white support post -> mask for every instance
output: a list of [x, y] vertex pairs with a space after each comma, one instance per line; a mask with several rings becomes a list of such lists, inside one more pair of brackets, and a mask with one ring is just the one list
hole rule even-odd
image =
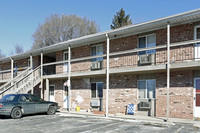
[[47, 101], [51, 100], [50, 99], [49, 88], [49, 79], [46, 79], [46, 85], [47, 97]]
[[107, 65], [106, 70], [107, 68], [106, 73], [106, 116], [107, 118], [109, 114], [109, 110], [108, 112], [109, 109], [108, 107], [109, 97], [109, 44], [110, 46], [109, 42], [110, 43], [108, 34], [106, 34], [107, 40]]
[[69, 98], [68, 103], [68, 108], [69, 106], [68, 110], [70, 113], [71, 108], [71, 49], [69, 45], [68, 48], [68, 94]]
[[30, 65], [32, 74], [31, 75], [31, 93], [32, 95], [34, 90], [33, 87], [33, 81], [34, 83], [33, 78], [33, 69], [32, 65], [33, 67], [33, 62], [32, 55], [30, 55]]
[[12, 58], [10, 58], [11, 60], [11, 79], [12, 81], [14, 77], [13, 72], [14, 74], [14, 62]]
[[170, 82], [170, 24], [168, 24], [167, 27], [167, 116], [166, 114], [167, 118], [167, 122], [169, 119], [169, 96]]
[[[12, 80], [11, 85], [13, 85], [13, 81], [12, 81], [14, 78], [14, 62], [12, 58], [10, 58], [11, 60], [11, 82]], [[11, 88], [11, 93], [13, 93], [12, 90]]]
[[[44, 99], [43, 92], [43, 53], [41, 51], [41, 73], [40, 71], [41, 75], [41, 86], [40, 84], [41, 92], [41, 98]], [[49, 97], [48, 94], [47, 96]]]

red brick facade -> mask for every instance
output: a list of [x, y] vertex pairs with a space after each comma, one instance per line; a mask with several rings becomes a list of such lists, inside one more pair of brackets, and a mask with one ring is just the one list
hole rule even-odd
[[[175, 118], [180, 118], [193, 119], [193, 90], [194, 86], [193, 84], [194, 76], [193, 74], [194, 70], [190, 69], [187, 70], [171, 71], [170, 84], [170, 117]], [[136, 105], [136, 112], [138, 111], [137, 106], [139, 102], [138, 97], [138, 75], [141, 73], [127, 73], [119, 74], [118, 73], [110, 75], [109, 104], [109, 113], [126, 113], [126, 109], [128, 104], [132, 103]], [[73, 110], [78, 106], [83, 110], [90, 110], [91, 94], [91, 79], [95, 77], [86, 77], [71, 78], [71, 106]], [[71, 49], [71, 54], [72, 60], [71, 67], [71, 71], [76, 73], [87, 71], [91, 71], [91, 63], [90, 59], [82, 61], [73, 61], [74, 59], [78, 59], [83, 57], [87, 57], [91, 55], [91, 45], [103, 44], [103, 53], [106, 54], [106, 42], [98, 42], [100, 43], [90, 44], [74, 48]], [[151, 73], [156, 75], [156, 93], [155, 116], [160, 117], [166, 117], [166, 105], [167, 101], [166, 94], [167, 96], [166, 89], [167, 84], [166, 81], [166, 71], [161, 71], [157, 72], [155, 71]], [[138, 38], [141, 34], [136, 35], [131, 35], [127, 37], [118, 38], [110, 40], [110, 53], [123, 51], [128, 50], [132, 50], [138, 48]], [[193, 40], [194, 30], [195, 23], [191, 23], [171, 27], [171, 43]], [[114, 56], [110, 56], [110, 68], [117, 68], [138, 67], [138, 52]], [[171, 48], [170, 52], [171, 56], [170, 57], [171, 63], [175, 63], [179, 62], [190, 61], [194, 59], [194, 48], [193, 44], [188, 44], [190, 45], [179, 46]], [[67, 79], [67, 75], [66, 78], [50, 80], [50, 85], [55, 85], [55, 100], [63, 109], [63, 85]], [[150, 32], [156, 35], [156, 45], [159, 46], [167, 44], [167, 32], [166, 28]], [[155, 55], [155, 66], [161, 64], [166, 64], [167, 59], [166, 48], [157, 49]], [[101, 82], [103, 82], [103, 111], [105, 111], [106, 95], [106, 80], [105, 75], [101, 76]], [[55, 64], [55, 74], [63, 74], [63, 63]], [[59, 51], [55, 52], [56, 57], [55, 58], [56, 61], [63, 61], [63, 53], [68, 50]], [[40, 56], [33, 56], [34, 68], [40, 65]], [[1, 63], [1, 70], [6, 70], [10, 69], [10, 62], [6, 63]], [[0, 80], [9, 79], [10, 77], [10, 72], [6, 73], [0, 74]], [[16, 61], [19, 63], [19, 67], [25, 67], [27, 63], [28, 59]], [[44, 81], [44, 91], [45, 99], [47, 99], [46, 84]], [[106, 59], [104, 56], [103, 65], [103, 69], [107, 68], [106, 67]], [[39, 86], [37, 86], [35, 92], [39, 94]], [[142, 35], [149, 35], [144, 33]], [[142, 74], [146, 73], [144, 70]]]

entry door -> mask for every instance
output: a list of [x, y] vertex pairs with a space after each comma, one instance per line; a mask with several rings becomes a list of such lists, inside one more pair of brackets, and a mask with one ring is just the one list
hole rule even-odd
[[54, 85], [50, 85], [49, 88], [50, 101], [54, 102], [55, 100], [55, 86]]
[[[200, 60], [200, 43], [196, 43], [195, 46], [195, 58], [196, 60]], [[200, 26], [196, 26], [194, 30], [194, 39], [200, 39]]]
[[[68, 63], [66, 62], [67, 63], [63, 63], [63, 73], [67, 73], [68, 71]], [[68, 52], [64, 52], [63, 55], [63, 61], [69, 60], [68, 59]]]
[[200, 78], [195, 78], [194, 81], [194, 117], [200, 117]]
[[67, 86], [63, 86], [63, 107], [64, 109], [68, 109], [68, 87]]

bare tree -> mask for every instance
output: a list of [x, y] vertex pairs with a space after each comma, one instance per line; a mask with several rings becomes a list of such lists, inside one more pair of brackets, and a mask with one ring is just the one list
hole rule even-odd
[[22, 46], [18, 44], [16, 44], [15, 47], [15, 54], [23, 53], [24, 51], [23, 46]]
[[0, 51], [0, 58], [6, 57], [5, 56], [5, 54], [3, 54], [1, 48]]
[[56, 14], [51, 16], [47, 18], [44, 24], [40, 25], [39, 26], [35, 33], [33, 34], [34, 44], [32, 45], [32, 49], [35, 49], [43, 47], [48, 46], [61, 42], [76, 38], [86, 35], [95, 33], [99, 31], [97, 24], [96, 25], [95, 21], [91, 21], [87, 18], [86, 17], [82, 18], [75, 15], [64, 15], [66, 14], [60, 15]]

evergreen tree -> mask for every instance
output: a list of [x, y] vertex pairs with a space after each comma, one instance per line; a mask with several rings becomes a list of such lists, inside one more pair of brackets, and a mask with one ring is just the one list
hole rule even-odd
[[114, 29], [129, 25], [133, 24], [132, 23], [132, 19], [130, 19], [130, 14], [126, 15], [124, 10], [122, 7], [119, 12], [115, 13], [117, 14], [113, 16], [115, 17], [112, 19], [112, 22], [111, 29]]

